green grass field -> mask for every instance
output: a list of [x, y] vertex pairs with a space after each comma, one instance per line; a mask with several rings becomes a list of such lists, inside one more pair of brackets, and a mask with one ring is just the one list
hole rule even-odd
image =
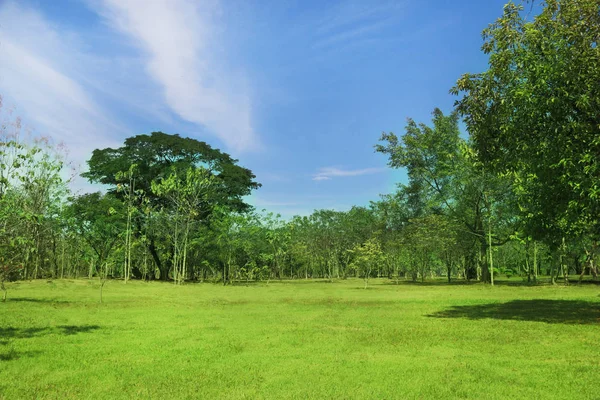
[[364, 291], [362, 281], [354, 280], [332, 282], [300, 281], [225, 287], [214, 284], [194, 284], [178, 287], [166, 283], [110, 282], [105, 286], [104, 304], [99, 305], [98, 281], [66, 281], [10, 283], [7, 303], [0, 304], [0, 399], [41, 398], [65, 399], [174, 398], [316, 398], [428, 399], [432, 398], [521, 399], [527, 398], [600, 399], [600, 287], [595, 285], [534, 287], [499, 285], [493, 288], [484, 285], [406, 284], [394, 285], [387, 281], [375, 281]]

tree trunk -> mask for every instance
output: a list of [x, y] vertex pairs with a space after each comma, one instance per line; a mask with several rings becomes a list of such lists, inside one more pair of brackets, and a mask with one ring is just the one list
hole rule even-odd
[[481, 281], [485, 283], [491, 283], [490, 269], [489, 269], [487, 252], [489, 252], [487, 240], [483, 236], [480, 251], [480, 259], [479, 261]]
[[494, 279], [493, 258], [493, 250], [492, 243], [491, 222], [491, 216], [489, 221], [488, 228], [488, 244], [489, 262], [490, 276], [490, 280], [491, 286], [494, 286]]
[[468, 281], [478, 278], [476, 263], [476, 251], [474, 245], [472, 249], [465, 257], [465, 279]]
[[564, 236], [562, 239], [561, 250], [561, 258], [560, 269], [563, 274], [563, 278], [565, 285], [568, 285], [568, 268], [566, 258], [567, 260], [567, 249], [566, 244]]
[[101, 281], [100, 290], [100, 302], [102, 305], [103, 301], [103, 288], [106, 282], [106, 279], [104, 279]]
[[165, 265], [162, 263], [156, 247], [154, 238], [152, 238], [148, 246], [148, 249], [156, 265], [160, 272], [160, 279], [165, 281], [168, 280], [168, 270], [165, 269]]
[[[589, 272], [593, 277], [594, 280], [597, 280], [597, 267], [595, 263], [595, 257], [596, 251], [598, 244], [596, 241], [594, 241], [590, 250], [586, 250], [587, 259], [586, 262], [588, 269], [589, 267]], [[584, 264], [580, 278], [580, 282], [582, 279], [586, 268], [585, 264]]]
[[533, 272], [534, 282], [537, 283], [538, 277], [538, 270], [537, 247], [537, 242], [534, 242], [534, 253], [533, 268]]
[[0, 282], [0, 291], [1, 289], [3, 293], [2, 302], [6, 302], [7, 292], [7, 290], [5, 286], [4, 280], [3, 280], [1, 281]]
[[[551, 284], [554, 285], [556, 284], [555, 271], [555, 260], [552, 260], [551, 265], [550, 275], [551, 279]], [[559, 262], [560, 264], [560, 259]]]

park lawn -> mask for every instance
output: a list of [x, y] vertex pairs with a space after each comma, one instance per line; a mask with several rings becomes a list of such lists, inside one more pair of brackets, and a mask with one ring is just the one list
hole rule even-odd
[[341, 398], [408, 399], [414, 398], [533, 399], [600, 399], [600, 287], [595, 285], [569, 286], [447, 285], [442, 283], [408, 284], [375, 279], [365, 291], [362, 281], [351, 279], [342, 281], [287, 281], [225, 287], [215, 284], [193, 284], [177, 287], [172, 284], [112, 281], [104, 287], [104, 304], [99, 304], [99, 282], [83, 280], [59, 280], [10, 283], [7, 302], [0, 305], [0, 399], [37, 398], [41, 399], [204, 398], [240, 399], [245, 398]]

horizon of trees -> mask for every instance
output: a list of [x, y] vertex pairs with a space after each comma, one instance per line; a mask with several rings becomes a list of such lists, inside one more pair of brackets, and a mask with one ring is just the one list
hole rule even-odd
[[[492, 284], [498, 275], [521, 276], [534, 283], [544, 274], [553, 282], [562, 277], [567, 284], [569, 274], [591, 274], [596, 280], [600, 215], [600, 87], [600, 6], [596, 0], [546, 0], [539, 14], [529, 21], [523, 12], [523, 4], [507, 3], [502, 16], [485, 30], [483, 50], [490, 58], [487, 72], [462, 75], [450, 92], [459, 98], [449, 115], [436, 108], [429, 124], [408, 119], [403, 136], [385, 131], [374, 150], [387, 156], [390, 168], [406, 168], [409, 182], [365, 206], [344, 211], [316, 210], [310, 215], [284, 220], [277, 214], [255, 211], [243, 198], [260, 187], [254, 174], [225, 153], [201, 141], [159, 132], [127, 138], [119, 149], [95, 149], [88, 162], [89, 169], [81, 176], [108, 188], [103, 192], [74, 195], [69, 192], [68, 160], [62, 148], [45, 139], [26, 139], [20, 119], [4, 118], [0, 133], [0, 287], [6, 296], [4, 282], [17, 279], [97, 277], [104, 283], [108, 278], [169, 280], [177, 284], [192, 281], [242, 281], [280, 279], [361, 277], [367, 286], [370, 277], [422, 281], [432, 277], [486, 281]], [[459, 121], [466, 123], [468, 138], [460, 137]]]

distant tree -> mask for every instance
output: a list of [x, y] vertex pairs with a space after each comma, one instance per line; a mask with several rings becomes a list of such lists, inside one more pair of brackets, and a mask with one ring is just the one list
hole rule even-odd
[[273, 264], [272, 269], [279, 280], [284, 276], [284, 264], [288, 250], [290, 238], [290, 235], [285, 223], [281, 218], [281, 214], [267, 213], [262, 216], [266, 231], [266, 239], [269, 245], [269, 248]]
[[[402, 193], [410, 218], [420, 218], [430, 214], [442, 214], [462, 224], [464, 230], [470, 233], [477, 242], [480, 249], [478, 263], [483, 281], [491, 282], [488, 253], [491, 247], [505, 243], [513, 232], [515, 219], [507, 216], [513, 204], [511, 182], [505, 178], [485, 171], [474, 156], [470, 143], [460, 137], [457, 114], [444, 115], [439, 109], [434, 109], [432, 127], [409, 119], [406, 128], [405, 134], [400, 138], [393, 133], [384, 133], [381, 138], [382, 143], [376, 146], [377, 151], [388, 155], [390, 166], [394, 168], [407, 168], [409, 180], [408, 185], [402, 187]], [[502, 212], [506, 218], [495, 218], [499, 222], [494, 230], [492, 241], [489, 240], [492, 216]], [[475, 278], [475, 270], [468, 273], [471, 278]]]
[[443, 262], [447, 251], [450, 247], [455, 235], [451, 221], [447, 218], [441, 215], [433, 214], [418, 218], [411, 219], [403, 233], [403, 244], [409, 252], [411, 261], [410, 270], [414, 281], [419, 275], [424, 282], [425, 277], [431, 272], [432, 268], [436, 261]]
[[[216, 241], [219, 248], [219, 261], [223, 264], [222, 275], [222, 281], [224, 286], [232, 281], [232, 274], [241, 272], [237, 263], [237, 258], [238, 254], [242, 249], [243, 240], [241, 236], [241, 230], [245, 221], [244, 216], [237, 213], [233, 213], [228, 209], [223, 207], [219, 207], [215, 210], [211, 224], [212, 228], [216, 236]], [[244, 274], [248, 279], [248, 275], [245, 272]]]
[[111, 194], [104, 194], [97, 192], [82, 195], [72, 198], [70, 206], [67, 208], [66, 215], [71, 219], [73, 228], [83, 238], [97, 256], [94, 262], [95, 269], [104, 268], [105, 264], [119, 243], [123, 242], [125, 227], [125, 216], [128, 210], [121, 201]]
[[132, 163], [127, 171], [117, 173], [116, 178], [119, 180], [123, 180], [128, 184], [124, 185], [117, 185], [117, 193], [124, 192], [123, 194], [126, 205], [126, 219], [125, 242], [125, 252], [123, 274], [125, 283], [127, 283], [131, 275], [132, 267], [131, 256], [133, 244], [133, 218], [134, 214], [137, 209], [136, 205], [141, 206], [143, 204], [137, 204], [137, 196], [144, 200], [144, 192], [141, 190], [136, 190], [135, 186], [136, 182], [135, 172], [137, 165]]
[[23, 266], [10, 263], [0, 257], [0, 290], [3, 292], [2, 297], [2, 302], [5, 302], [7, 297], [7, 289], [4, 283], [8, 281], [17, 280], [20, 276], [20, 272]]
[[[91, 248], [97, 257], [90, 259], [89, 276], [95, 273], [100, 281], [100, 302], [103, 303], [103, 290], [109, 276], [110, 266], [110, 258], [123, 238], [126, 225], [124, 217], [128, 211], [122, 202], [110, 194], [103, 194], [96, 192], [72, 198], [70, 205], [65, 213], [72, 222], [72, 226]], [[127, 273], [124, 268], [123, 277]]]
[[205, 168], [191, 166], [186, 170], [180, 173], [175, 167], [168, 176], [152, 182], [152, 190], [154, 195], [167, 199], [172, 209], [172, 225], [173, 257], [172, 261], [174, 282], [181, 285], [188, 276], [188, 253], [190, 234], [195, 222], [201, 221], [212, 213], [213, 208], [219, 203], [217, 199], [221, 182]]
[[381, 249], [381, 246], [379, 242], [376, 238], [371, 238], [362, 244], [359, 244], [348, 250], [353, 256], [352, 266], [357, 272], [357, 276], [362, 275], [364, 280], [364, 288], [368, 288], [369, 279], [373, 270], [381, 263], [383, 262], [384, 254]]
[[54, 146], [50, 139], [45, 137], [29, 137], [23, 134], [24, 129], [20, 118], [13, 118], [9, 114], [4, 121], [2, 99], [0, 95], [0, 254], [4, 259], [5, 265], [23, 265], [22, 275], [26, 278], [37, 278], [43, 275], [56, 275], [56, 255], [54, 251], [60, 224], [61, 210], [68, 192], [68, 178], [65, 173], [65, 159], [61, 146]]
[[[126, 139], [123, 147], [115, 149], [110, 148], [94, 150], [92, 156], [88, 162], [89, 171], [81, 175], [93, 182], [109, 185], [109, 192], [121, 198], [130, 191], [126, 189], [117, 194], [117, 185], [126, 186], [130, 184], [130, 177], [125, 172], [135, 165], [135, 180], [136, 190], [143, 194], [153, 208], [165, 207], [169, 205], [169, 200], [165, 197], [152, 192], [152, 182], [167, 179], [174, 172], [184, 177], [189, 167], [202, 168], [215, 178], [219, 192], [215, 199], [219, 199], [217, 205], [226, 206], [235, 211], [245, 212], [252, 209], [243, 198], [261, 185], [255, 181], [255, 176], [250, 170], [237, 165], [237, 160], [201, 141], [155, 131], [149, 135], [139, 135]], [[161, 273], [162, 279], [167, 279], [168, 272], [171, 268], [167, 250], [161, 254], [159, 250], [162, 230], [145, 227], [152, 219], [152, 215], [140, 214], [135, 223], [135, 235], [139, 236], [146, 232], [148, 249]], [[142, 203], [142, 196], [138, 196], [138, 203]]]

